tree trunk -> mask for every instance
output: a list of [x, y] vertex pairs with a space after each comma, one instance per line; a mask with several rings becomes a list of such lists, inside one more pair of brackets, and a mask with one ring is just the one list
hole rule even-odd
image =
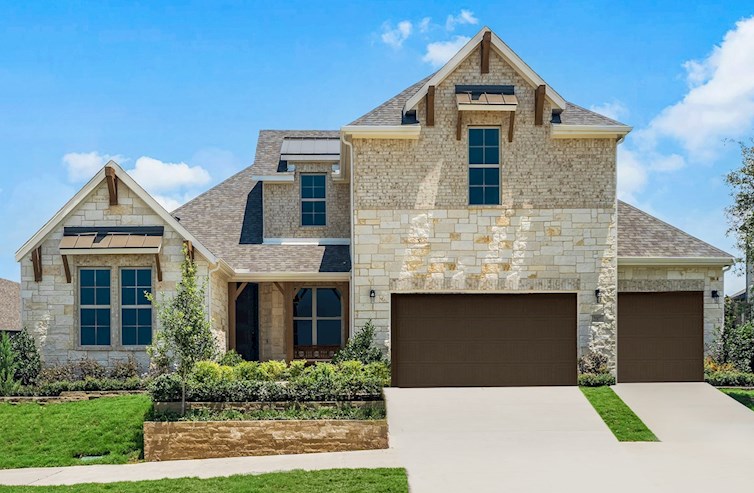
[[186, 379], [184, 376], [182, 379], [182, 398], [181, 411], [181, 415], [184, 416], [186, 411]]

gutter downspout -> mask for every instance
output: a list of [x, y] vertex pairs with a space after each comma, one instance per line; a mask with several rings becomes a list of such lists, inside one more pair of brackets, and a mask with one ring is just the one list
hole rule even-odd
[[343, 132], [341, 132], [340, 140], [349, 150], [350, 160], [349, 183], [351, 226], [349, 251], [351, 259], [351, 270], [349, 288], [350, 293], [349, 300], [349, 339], [354, 335], [354, 326], [355, 314], [354, 310], [355, 306], [355, 292], [354, 271], [355, 273], [354, 264], [355, 222], [354, 185], [355, 165], [353, 143], [347, 141]]

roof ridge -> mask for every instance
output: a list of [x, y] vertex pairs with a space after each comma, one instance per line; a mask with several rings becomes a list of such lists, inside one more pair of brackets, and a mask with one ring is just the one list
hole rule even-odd
[[[633, 209], [646, 216], [688, 237], [700, 242], [709, 247], [723, 254], [723, 256], [728, 257], [734, 258], [736, 257], [697, 237], [645, 211], [644, 211], [633, 205], [619, 199], [618, 202]], [[615, 214], [619, 214], [617, 210]]]

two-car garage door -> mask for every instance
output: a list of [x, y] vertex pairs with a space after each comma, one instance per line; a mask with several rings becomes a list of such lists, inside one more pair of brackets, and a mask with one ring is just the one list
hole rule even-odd
[[401, 387], [508, 386], [575, 385], [577, 377], [576, 367], [577, 353], [577, 306], [575, 294], [393, 294], [392, 299], [392, 337], [391, 342], [393, 385]]

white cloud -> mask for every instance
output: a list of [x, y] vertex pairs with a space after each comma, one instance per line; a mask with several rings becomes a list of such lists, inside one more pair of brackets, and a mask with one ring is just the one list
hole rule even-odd
[[85, 153], [68, 153], [63, 156], [62, 161], [67, 170], [69, 181], [75, 183], [91, 179], [108, 161], [113, 160], [120, 163], [124, 161], [123, 157], [119, 155], [100, 154], [96, 151]]
[[151, 193], [157, 193], [176, 190], [183, 188], [194, 188], [209, 184], [211, 177], [207, 170], [200, 166], [190, 166], [184, 162], [176, 163], [164, 162], [147, 156], [143, 156], [136, 160], [134, 168], [127, 171], [139, 184]]
[[427, 45], [427, 51], [422, 60], [436, 67], [442, 66], [444, 64], [449, 60], [471, 39], [465, 36], [455, 36], [454, 38], [448, 41], [444, 41], [434, 42]]
[[666, 108], [652, 120], [642, 137], [647, 139], [650, 146], [663, 139], [671, 139], [681, 145], [691, 157], [699, 161], [713, 159], [721, 148], [725, 138], [736, 139], [748, 134], [754, 125], [754, 21], [753, 17], [738, 22], [734, 28], [726, 33], [721, 44], [715, 47], [706, 59], [689, 61], [683, 64], [690, 89], [681, 101]]
[[153, 195], [153, 198], [169, 212], [171, 212], [175, 210], [186, 202], [188, 200], [180, 200], [169, 196], [159, 195]]
[[617, 155], [617, 193], [619, 198], [633, 203], [637, 201], [636, 194], [644, 188], [647, 182], [647, 170], [636, 154], [622, 146], [619, 145]]
[[418, 26], [419, 30], [420, 33], [424, 33], [428, 32], [430, 27], [431, 19], [430, 17], [425, 17], [419, 22]]
[[479, 23], [478, 19], [474, 15], [472, 11], [463, 8], [457, 16], [449, 15], [446, 20], [446, 30], [451, 31], [455, 30], [456, 25], [475, 25]]
[[412, 34], [413, 26], [411, 22], [407, 20], [403, 20], [394, 28], [387, 22], [383, 24], [383, 31], [381, 38], [383, 42], [395, 49], [400, 49], [404, 41]]
[[603, 104], [591, 106], [590, 110], [598, 113], [613, 119], [618, 120], [628, 115], [629, 112], [627, 107], [622, 102], [615, 100], [615, 101], [603, 103]]

